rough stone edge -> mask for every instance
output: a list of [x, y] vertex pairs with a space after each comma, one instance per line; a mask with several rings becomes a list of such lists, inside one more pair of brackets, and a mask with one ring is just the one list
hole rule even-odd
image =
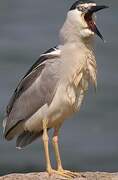
[[[61, 180], [63, 179], [62, 177], [55, 174], [50, 176], [45, 172], [36, 173], [38, 172], [34, 173], [28, 173], [24, 174], [16, 173], [10, 174], [3, 176], [0, 177], [0, 180], [58, 180], [56, 179]], [[78, 173], [78, 177], [74, 178], [76, 180], [118, 180], [118, 172], [114, 173], [100, 172], [84, 172], [82, 173]]]

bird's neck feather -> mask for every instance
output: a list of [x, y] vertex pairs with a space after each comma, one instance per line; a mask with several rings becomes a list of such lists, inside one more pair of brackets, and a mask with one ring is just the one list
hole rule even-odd
[[64, 45], [65, 44], [71, 43], [80, 44], [78, 45], [83, 46], [87, 48], [88, 49], [93, 50], [94, 44], [94, 38], [93, 36], [89, 36], [85, 38], [81, 36], [80, 29], [79, 30], [79, 25], [75, 23], [71, 23], [73, 22], [67, 19], [62, 27], [60, 31], [59, 37], [60, 41], [60, 44]]

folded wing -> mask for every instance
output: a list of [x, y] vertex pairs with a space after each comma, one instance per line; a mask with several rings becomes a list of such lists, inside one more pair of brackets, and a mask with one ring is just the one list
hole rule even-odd
[[4, 123], [4, 129], [5, 127], [4, 134], [5, 138], [9, 140], [13, 138], [16, 134], [16, 132], [18, 133], [21, 131], [22, 127], [22, 123], [32, 116], [33, 114], [45, 104], [50, 104], [55, 93], [55, 89], [58, 81], [58, 76], [57, 67], [55, 70], [55, 62], [57, 65], [60, 61], [60, 51], [56, 52], [56, 49], [51, 48], [53, 49], [49, 51], [48, 52], [43, 54], [39, 59], [31, 68], [21, 81], [15, 91], [7, 107], [6, 113], [6, 117]]

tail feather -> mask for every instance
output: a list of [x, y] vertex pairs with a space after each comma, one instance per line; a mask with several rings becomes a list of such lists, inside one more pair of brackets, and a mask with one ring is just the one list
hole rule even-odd
[[26, 131], [23, 132], [23, 133], [19, 135], [16, 142], [16, 146], [18, 149], [22, 149], [23, 148], [29, 144], [30, 144], [35, 140], [42, 135], [43, 131], [42, 131], [39, 133], [32, 132]]

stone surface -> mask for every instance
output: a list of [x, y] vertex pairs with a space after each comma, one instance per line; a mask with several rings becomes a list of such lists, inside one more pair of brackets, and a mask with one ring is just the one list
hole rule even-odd
[[[11, 174], [0, 177], [0, 180], [61, 180], [64, 178], [60, 176], [59, 176], [55, 174], [54, 174], [50, 176], [45, 172], [40, 172], [42, 173], [35, 173], [19, 174]], [[74, 178], [76, 180], [118, 180], [118, 173], [114, 173], [98, 172], [86, 172], [84, 173], [85, 172], [78, 174], [78, 177]], [[79, 175], [81, 174], [81, 176]]]

